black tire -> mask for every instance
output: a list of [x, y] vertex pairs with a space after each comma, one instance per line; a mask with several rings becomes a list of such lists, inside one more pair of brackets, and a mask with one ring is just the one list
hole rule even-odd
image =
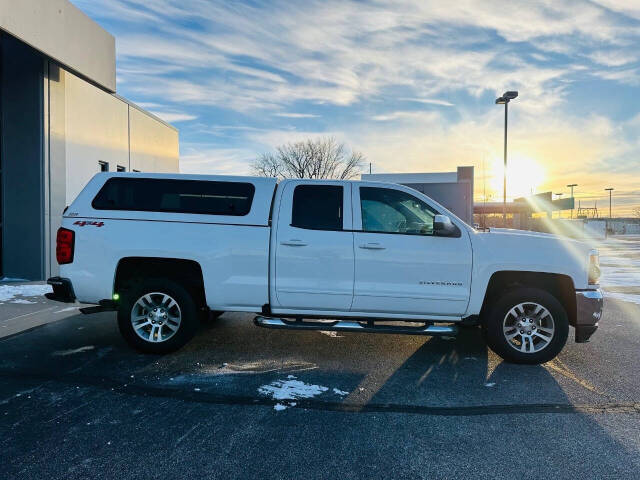
[[[118, 308], [118, 324], [120, 332], [129, 345], [141, 352], [155, 354], [164, 354], [176, 351], [187, 343], [197, 332], [199, 325], [199, 311], [193, 295], [181, 285], [171, 280], [163, 278], [146, 278], [131, 281], [121, 295]], [[132, 310], [138, 299], [152, 292], [167, 294], [174, 299], [181, 313], [181, 321], [175, 333], [165, 341], [157, 342], [151, 342], [144, 339], [136, 333], [131, 320]]]
[[[491, 309], [487, 319], [485, 333], [488, 346], [507, 362], [519, 364], [539, 364], [547, 362], [556, 357], [566, 344], [569, 328], [567, 313], [559, 301], [549, 292], [535, 288], [518, 288], [507, 291], [502, 297], [497, 299]], [[506, 337], [503, 331], [503, 322], [508, 313], [517, 305], [529, 302], [535, 303], [547, 309], [552, 318], [555, 329], [551, 338], [543, 348], [536, 352], [523, 352], [516, 349]], [[524, 348], [530, 348], [528, 343]], [[521, 340], [521, 344], [527, 342]]]

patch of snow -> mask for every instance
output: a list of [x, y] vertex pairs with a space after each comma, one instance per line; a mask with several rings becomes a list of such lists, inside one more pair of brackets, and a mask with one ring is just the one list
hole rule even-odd
[[268, 396], [276, 400], [292, 400], [304, 398], [312, 398], [325, 392], [329, 389], [323, 386], [304, 383], [304, 382], [294, 379], [289, 379], [285, 380], [276, 380], [267, 385], [264, 385], [258, 388], [258, 392], [263, 395]]
[[67, 350], [61, 351], [57, 351], [52, 354], [55, 356], [66, 356], [78, 353], [81, 353], [95, 349], [95, 346], [91, 345], [87, 345], [89, 346], [84, 346], [74, 349]]
[[27, 282], [30, 280], [19, 278], [5, 277], [1, 277], [3, 278], [0, 278], [0, 282]]
[[278, 372], [282, 373], [294, 371], [302, 371], [316, 369], [317, 365], [312, 363], [287, 361], [283, 362], [279, 360], [274, 359], [253, 362], [235, 363], [223, 363], [222, 366], [209, 367], [205, 366], [202, 369], [202, 373], [209, 376], [232, 375], [248, 374], [252, 375], [273, 372]]
[[38, 302], [36, 302], [24, 299], [14, 299], [9, 302], [9, 303], [16, 304], [34, 304]]
[[[640, 237], [632, 237], [621, 239], [621, 237], [609, 238], [597, 246], [600, 253], [600, 263], [601, 273], [600, 283], [606, 297], [633, 303], [640, 305]], [[624, 287], [624, 292], [614, 291], [623, 289], [618, 287]]]
[[54, 313], [61, 313], [75, 310], [79, 308], [80, 307], [68, 307], [60, 310], [55, 311]]
[[494, 382], [488, 382], [483, 385], [486, 387], [493, 387], [497, 384]]
[[[15, 298], [17, 297], [35, 297], [42, 296], [46, 293], [52, 292], [52, 286], [45, 284], [23, 284], [21, 285], [0, 285], [0, 303], [6, 302], [15, 303], [25, 303], [20, 299]], [[34, 303], [33, 301], [28, 303]]]
[[338, 332], [334, 331], [319, 331], [320, 333], [333, 338], [343, 338], [343, 336], [342, 335], [338, 335]]
[[615, 292], [610, 292], [605, 290], [604, 295], [606, 297], [615, 299], [640, 305], [640, 294], [631, 294]]
[[278, 403], [274, 405], [274, 410], [279, 411], [281, 411], [291, 407], [295, 407], [297, 404], [297, 402], [287, 402], [283, 403]]
[[338, 395], [344, 396], [348, 395], [349, 392], [345, 391], [343, 391], [337, 388], [333, 388], [333, 392]]

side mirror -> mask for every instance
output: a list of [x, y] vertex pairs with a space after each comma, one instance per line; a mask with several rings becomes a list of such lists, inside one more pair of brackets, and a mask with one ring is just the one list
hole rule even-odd
[[438, 236], [448, 236], [454, 234], [457, 230], [456, 226], [452, 223], [449, 217], [445, 215], [437, 214], [434, 218], [434, 234]]

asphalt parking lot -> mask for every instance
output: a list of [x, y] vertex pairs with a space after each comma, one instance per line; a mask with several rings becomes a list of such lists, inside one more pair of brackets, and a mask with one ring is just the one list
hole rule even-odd
[[[557, 360], [542, 366], [507, 365], [487, 349], [476, 329], [464, 330], [457, 339], [409, 336], [264, 330], [254, 326], [249, 315], [229, 314], [203, 326], [196, 338], [183, 350], [165, 357], [143, 356], [129, 349], [119, 336], [113, 312], [84, 316], [68, 310], [67, 317], [0, 340], [0, 478], [127, 478], [574, 478], [638, 478], [640, 462], [640, 305], [607, 299], [605, 317], [591, 343], [578, 345], [571, 341]], [[55, 315], [60, 309], [40, 314]]]

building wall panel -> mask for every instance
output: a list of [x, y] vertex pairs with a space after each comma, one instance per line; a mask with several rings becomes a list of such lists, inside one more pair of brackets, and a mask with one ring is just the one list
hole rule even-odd
[[65, 134], [66, 176], [66, 193], [67, 205], [72, 201], [95, 173], [100, 172], [99, 161], [109, 163], [109, 171], [116, 171], [117, 164], [129, 169], [128, 110], [128, 105], [118, 98], [94, 86], [69, 72], [65, 72], [65, 107], [66, 129]]
[[0, 0], [0, 29], [12, 35], [41, 52], [110, 91], [115, 93], [116, 87], [115, 56], [115, 38], [67, 0]]
[[2, 174], [1, 179], [2, 207], [2, 276], [39, 280], [45, 273], [44, 215], [43, 155], [43, 104], [44, 100], [43, 81], [44, 60], [36, 51], [9, 36], [0, 35], [1, 76], [0, 81], [0, 136]]
[[130, 123], [131, 157], [131, 169], [148, 172], [179, 172], [179, 149], [178, 134], [176, 130], [132, 106], [129, 110]]

